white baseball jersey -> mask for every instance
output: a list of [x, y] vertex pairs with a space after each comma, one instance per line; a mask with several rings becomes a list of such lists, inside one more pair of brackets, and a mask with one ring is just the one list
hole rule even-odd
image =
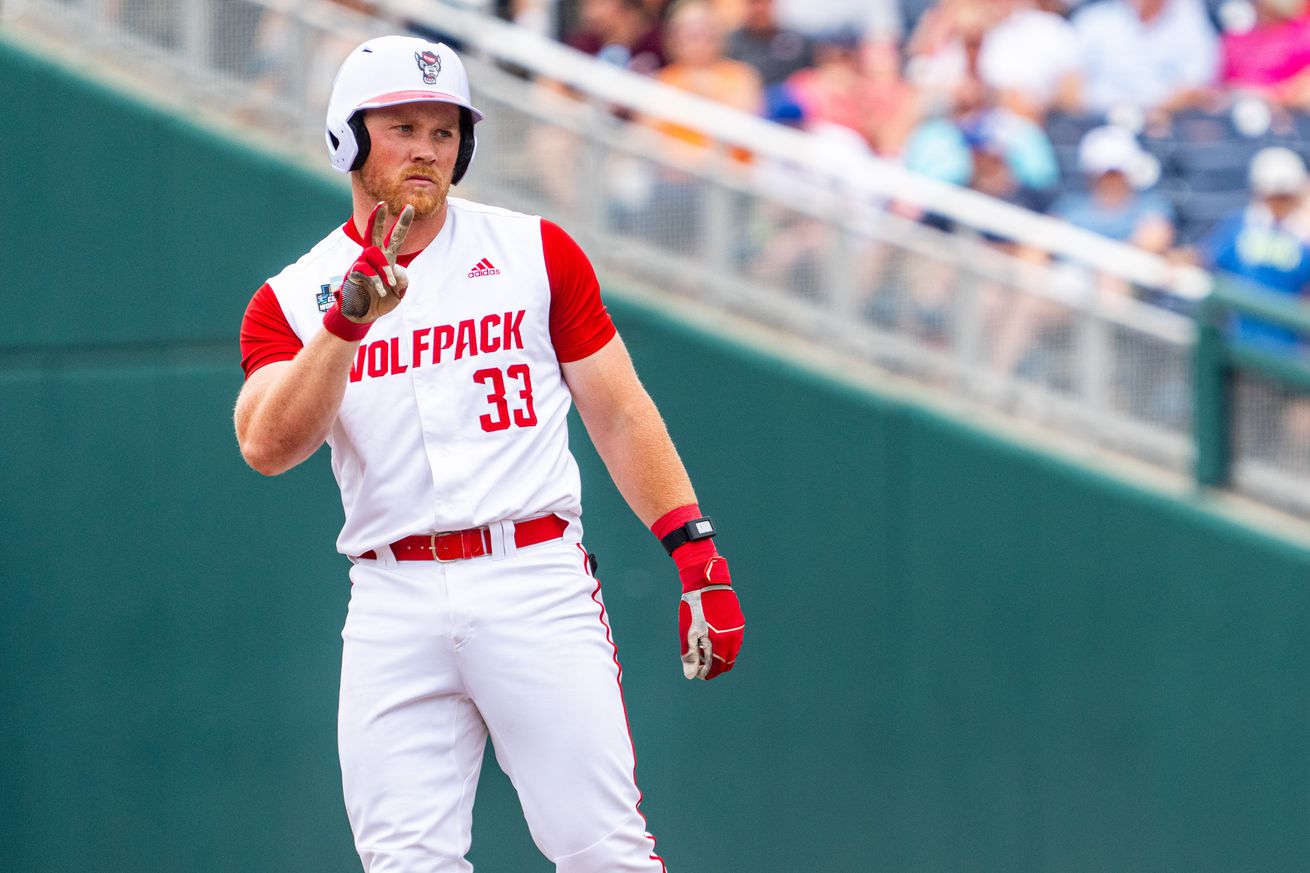
[[[402, 305], [375, 322], [359, 347], [339, 413], [327, 439], [346, 515], [337, 545], [342, 554], [357, 555], [412, 534], [459, 529], [556, 513], [570, 522], [569, 540], [580, 540], [580, 477], [567, 443], [566, 419], [571, 401], [559, 364], [589, 356], [610, 341], [616, 331], [602, 304], [594, 271], [579, 247], [556, 225], [535, 217], [450, 197], [446, 222], [436, 239], [419, 253], [399, 259], [408, 272], [409, 288]], [[290, 359], [319, 330], [334, 293], [364, 244], [350, 220], [264, 285], [250, 302], [242, 329], [243, 366], [247, 375], [270, 362]]]

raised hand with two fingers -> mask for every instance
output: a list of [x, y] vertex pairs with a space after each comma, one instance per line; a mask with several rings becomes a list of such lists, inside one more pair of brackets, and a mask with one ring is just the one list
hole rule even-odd
[[364, 235], [369, 243], [352, 265], [339, 292], [339, 301], [342, 314], [355, 323], [368, 324], [397, 307], [408, 287], [408, 279], [404, 269], [395, 263], [413, 218], [414, 210], [412, 206], [406, 205], [388, 232], [383, 235], [383, 225], [387, 210], [384, 203], [378, 203], [371, 212]]
[[406, 205], [387, 233], [383, 231], [387, 209], [380, 201], [370, 213], [364, 235], [367, 244], [351, 266], [336, 294], [337, 305], [325, 315], [324, 326], [334, 334], [348, 340], [362, 339], [371, 323], [395, 309], [403, 298], [408, 288], [408, 278], [404, 268], [396, 262], [413, 219], [413, 206]]

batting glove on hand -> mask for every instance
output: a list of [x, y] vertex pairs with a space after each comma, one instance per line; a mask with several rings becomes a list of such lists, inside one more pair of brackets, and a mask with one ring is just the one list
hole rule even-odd
[[[694, 544], [689, 543], [674, 552], [684, 590], [679, 607], [679, 627], [684, 675], [689, 679], [709, 680], [732, 669], [743, 641], [745, 621], [736, 592], [732, 587], [727, 560], [716, 554], [706, 560], [695, 553]], [[692, 552], [684, 556], [680, 552]]]
[[351, 322], [364, 325], [369, 324], [396, 308], [409, 287], [406, 271], [395, 262], [410, 227], [414, 213], [413, 206], [406, 205], [387, 234], [383, 236], [382, 226], [386, 211], [384, 203], [378, 203], [370, 214], [364, 236], [370, 242], [350, 268], [337, 295], [340, 312]]

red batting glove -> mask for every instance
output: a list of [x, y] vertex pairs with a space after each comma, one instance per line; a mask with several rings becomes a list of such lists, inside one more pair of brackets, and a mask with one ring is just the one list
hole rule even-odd
[[379, 219], [385, 204], [379, 203], [369, 215], [364, 238], [370, 241], [348, 270], [341, 286], [336, 292], [336, 305], [325, 314], [324, 325], [331, 333], [348, 340], [359, 340], [365, 336], [372, 322], [395, 307], [407, 289], [408, 281], [403, 269], [396, 265], [395, 261], [412, 217], [412, 209], [408, 206], [383, 238]]
[[[683, 589], [679, 610], [679, 632], [684, 673], [687, 679], [711, 679], [732, 669], [743, 641], [745, 622], [736, 592], [732, 587], [727, 560], [716, 551], [711, 538], [686, 542], [674, 550], [672, 556], [677, 566]], [[672, 510], [651, 526], [659, 539], [689, 520], [701, 517], [699, 507], [693, 505]]]

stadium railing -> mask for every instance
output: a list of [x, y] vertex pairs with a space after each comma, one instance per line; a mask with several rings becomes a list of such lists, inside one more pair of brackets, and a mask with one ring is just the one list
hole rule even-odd
[[[1201, 485], [1219, 488], [1236, 488], [1296, 511], [1305, 510], [1305, 481], [1310, 472], [1310, 342], [1310, 306], [1234, 276], [1219, 274], [1212, 292], [1201, 303], [1195, 356], [1196, 478]], [[1256, 325], [1259, 332], [1252, 338], [1233, 328], [1239, 318]]]
[[[470, 71], [476, 102], [486, 111], [475, 169], [463, 187], [472, 196], [557, 219], [585, 245], [605, 282], [614, 286], [645, 287], [773, 326], [973, 405], [1184, 474], [1197, 466], [1192, 358], [1198, 330], [1190, 311], [1211, 289], [1207, 274], [968, 190], [923, 178], [865, 152], [744, 114], [603, 63], [468, 6], [433, 0], [380, 1], [376, 18], [321, 0], [123, 0], [29, 0], [5, 7], [5, 24], [88, 45], [184, 113], [217, 115], [270, 135], [278, 146], [322, 167], [322, 116], [333, 72], [347, 50], [368, 37], [404, 30], [431, 33], [459, 45]], [[1289, 475], [1310, 495], [1310, 474], [1287, 466], [1276, 452], [1243, 461], [1238, 489], [1286, 506]], [[691, 145], [684, 130], [695, 130], [705, 141]], [[1310, 512], [1310, 496], [1289, 503]]]

